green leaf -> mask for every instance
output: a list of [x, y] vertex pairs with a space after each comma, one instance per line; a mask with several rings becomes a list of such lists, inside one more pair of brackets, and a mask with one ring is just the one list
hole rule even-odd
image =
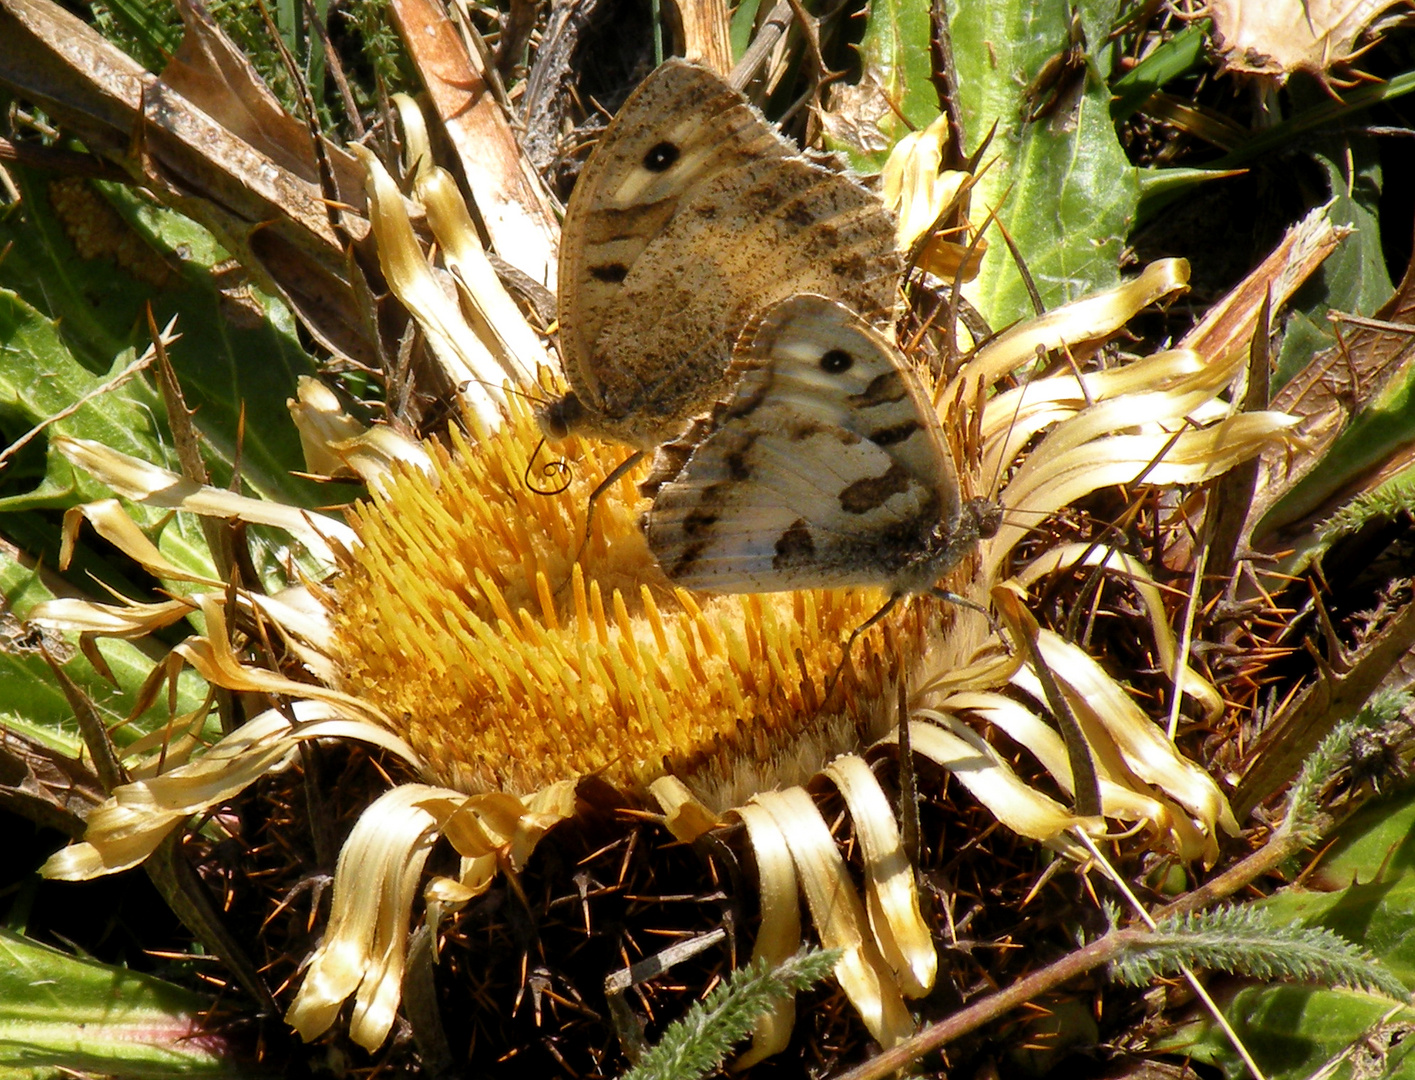
[[[150, 302], [159, 326], [176, 313], [182, 338], [169, 353], [189, 397], [214, 483], [226, 485], [235, 469], [241, 405], [253, 418], [241, 443], [240, 470], [247, 491], [308, 507], [321, 498], [311, 486], [289, 475], [303, 465], [298, 438], [285, 406], [300, 374], [312, 370], [283, 307], [257, 295], [247, 297], [246, 323], [237, 327], [214, 272], [225, 255], [208, 234], [180, 215], [152, 206], [125, 189], [48, 185], [15, 168], [23, 199], [0, 213], [0, 298], [0, 444], [37, 433], [0, 471], [0, 535], [39, 564], [23, 566], [7, 553], [0, 561], [0, 582], [9, 610], [21, 620], [38, 601], [58, 592], [110, 599], [97, 582], [137, 600], [153, 599], [154, 582], [87, 529], [81, 529], [64, 590], [53, 576], [59, 561], [59, 511], [112, 494], [72, 468], [49, 444], [55, 434], [90, 439], [145, 461], [176, 468], [162, 402], [145, 372], [119, 385], [117, 378], [148, 343], [146, 308]], [[72, 712], [38, 652], [6, 654], [0, 691], [0, 724], [74, 758], [81, 746]], [[185, 634], [180, 625], [143, 647], [110, 639], [97, 645], [118, 683], [115, 687], [75, 651], [64, 668], [112, 728], [127, 716], [156, 658]], [[212, 575], [213, 567], [195, 519], [129, 504], [127, 511], [172, 562], [198, 574]], [[284, 586], [287, 574], [275, 568], [286, 541], [267, 530], [250, 529], [267, 586]], [[166, 694], [141, 719], [114, 734], [120, 748], [165, 723], [169, 714]], [[112, 237], [102, 257], [82, 258], [66, 232], [64, 222]], [[177, 714], [196, 711], [205, 690], [190, 670], [178, 678]], [[163, 583], [174, 591], [190, 594], [192, 585]], [[55, 199], [72, 213], [61, 219]]]
[[1138, 216], [1142, 221], [1153, 218], [1159, 211], [1201, 183], [1228, 178], [1237, 175], [1240, 171], [1232, 171], [1179, 167], [1173, 168], [1144, 168], [1136, 170], [1140, 193]]
[[891, 148], [909, 131], [924, 128], [939, 115], [938, 95], [932, 80], [932, 63], [929, 46], [931, 31], [928, 5], [914, 0], [877, 0], [869, 7], [869, 18], [858, 47], [866, 85], [876, 86], [894, 108], [878, 103], [879, 118], [875, 122], [883, 138], [884, 149], [871, 153], [861, 153], [851, 146], [833, 147], [849, 151], [855, 168], [868, 172], [879, 171]]
[[212, 1003], [197, 995], [151, 977], [72, 956], [41, 945], [11, 931], [0, 929], [0, 1069], [17, 1071], [11, 1075], [48, 1076], [67, 1070], [134, 1077], [223, 1076], [237, 1074], [228, 1042], [203, 1026], [201, 1013]]
[[1205, 63], [1207, 35], [1211, 24], [1208, 20], [1201, 20], [1191, 24], [1152, 51], [1130, 71], [1115, 81], [1111, 88], [1114, 95], [1111, 107], [1112, 118], [1117, 122], [1123, 121], [1141, 108], [1151, 96], [1169, 82], [1196, 70]]
[[[1278, 360], [1274, 389], [1280, 387], [1307, 363], [1316, 352], [1337, 344], [1335, 334], [1326, 314], [1331, 310], [1370, 315], [1389, 298], [1393, 290], [1382, 247], [1379, 210], [1384, 181], [1378, 150], [1371, 139], [1349, 137], [1336, 144], [1322, 139], [1313, 146], [1311, 156], [1326, 174], [1331, 199], [1328, 215], [1333, 225], [1353, 230], [1324, 263], [1317, 281], [1297, 294], [1292, 305], [1298, 324], [1288, 328]], [[1342, 439], [1361, 439], [1348, 432]]]
[[[975, 190], [972, 216], [977, 223], [994, 207], [1014, 240], [1048, 309], [1118, 281], [1121, 250], [1135, 217], [1139, 194], [1138, 176], [1122, 152], [1111, 120], [1105, 44], [1110, 6], [1081, 7], [1081, 21], [1088, 44], [1084, 69], [1071, 72], [1051, 116], [1023, 121], [1034, 105], [1026, 100], [1028, 84], [1071, 45], [1070, 5], [1059, 0], [1045, 2], [965, 0], [952, 14], [953, 45], [969, 153], [976, 149], [995, 122], [998, 130], [983, 160], [993, 162]], [[1032, 313], [1032, 306], [1007, 248], [995, 230], [978, 279], [972, 285], [974, 303], [996, 329]]]
[[1373, 881], [1378, 875], [1386, 879], [1415, 873], [1415, 790], [1390, 799], [1375, 800], [1362, 808], [1338, 829], [1331, 845], [1309, 879], [1316, 887], [1326, 890], [1341, 888], [1353, 881]]
[[[1389, 999], [1354, 992], [1282, 986], [1244, 988], [1223, 1004], [1224, 1015], [1269, 1080], [1305, 1080], [1332, 1059], [1354, 1047], [1393, 1010]], [[1210, 1020], [1184, 1026], [1169, 1037], [1155, 1042], [1151, 1049], [1178, 1053], [1222, 1068], [1224, 1075], [1234, 1080], [1251, 1075], [1225, 1035]], [[1413, 1017], [1410, 1009], [1403, 1009], [1392, 1019], [1407, 1026]], [[1334, 1075], [1352, 1077], [1348, 1071]], [[1381, 1071], [1367, 1075], [1391, 1075]]]
[[[1319, 91], [1313, 94], [1285, 120], [1262, 129], [1240, 147], [1210, 164], [1216, 168], [1239, 168], [1261, 159], [1274, 159], [1295, 144], [1304, 142], [1308, 133], [1326, 128], [1338, 128], [1351, 123], [1358, 113], [1383, 103], [1389, 103], [1415, 90], [1415, 71], [1405, 71], [1388, 79], [1364, 85], [1335, 96]], [[1288, 84], [1293, 90], [1302, 84]]]
[[[1407, 987], [1415, 987], [1415, 791], [1398, 798], [1373, 802], [1345, 822], [1316, 866], [1303, 875], [1310, 888], [1293, 887], [1249, 906], [1280, 924], [1291, 923], [1330, 930], [1373, 955]], [[1224, 1005], [1224, 1013], [1271, 1080], [1300, 1080], [1350, 1049], [1364, 1056], [1362, 1071], [1346, 1063], [1331, 1076], [1415, 1076], [1415, 1060], [1409, 1057], [1410, 1040], [1391, 1048], [1378, 1025], [1393, 1007], [1389, 1000], [1351, 991], [1285, 986], [1245, 988]], [[1224, 1035], [1208, 1020], [1186, 1026], [1155, 1048], [1183, 1053], [1220, 1066], [1228, 1077], [1247, 1075]], [[1393, 1032], [1408, 1028], [1415, 1016], [1407, 1007], [1388, 1021]]]
[[1336, 893], [1318, 893], [1292, 889], [1262, 901], [1260, 906], [1272, 913], [1276, 920], [1299, 919], [1306, 925], [1324, 927], [1355, 942], [1382, 960], [1383, 964], [1408, 986], [1415, 987], [1415, 875], [1402, 875], [1397, 878], [1367, 883], [1354, 883]]
[[[141, 380], [130, 382], [123, 393], [98, 394], [108, 377], [115, 376], [135, 358], [131, 350], [118, 351], [113, 368], [95, 377], [70, 351], [56, 321], [42, 314], [12, 290], [0, 288], [0, 340], [5, 342], [6, 362], [0, 368], [0, 427], [10, 444], [40, 423], [77, 404], [86, 395], [94, 394], [91, 404], [58, 421], [47, 431], [96, 440], [124, 453], [142, 456], [156, 454], [159, 443], [152, 417], [161, 404]], [[51, 454], [46, 463], [35, 451], [43, 451], [47, 441], [42, 437], [16, 459], [18, 467], [4, 475], [0, 511], [12, 512], [38, 508], [62, 508], [107, 494], [97, 484], [75, 475], [63, 459]]]
[[1377, 990], [1399, 1001], [1407, 996], [1401, 983], [1389, 970], [1372, 962], [1338, 930], [1325, 926], [1302, 925], [1289, 914], [1274, 914], [1265, 904], [1228, 906], [1169, 919], [1145, 935], [1142, 942], [1116, 959], [1111, 968], [1117, 978], [1131, 985], [1146, 985], [1158, 977], [1177, 975], [1185, 967], [1223, 970], [1268, 980], [1277, 979]]
[[[284, 401], [294, 393], [298, 376], [314, 373], [314, 366], [299, 345], [292, 317], [281, 304], [249, 288], [219, 289], [225, 253], [207, 232], [180, 214], [151, 204], [118, 184], [79, 189], [42, 183], [35, 174], [11, 167], [23, 199], [0, 217], [0, 250], [10, 245], [0, 268], [0, 287], [11, 290], [4, 334], [23, 321], [28, 333], [21, 356], [7, 358], [1, 401], [18, 405], [26, 422], [37, 424], [98, 387], [101, 375], [116, 372], [150, 343], [145, 310], [149, 303], [159, 328], [176, 315], [181, 339], [169, 349], [170, 358], [206, 442], [214, 483], [226, 485], [234, 471], [241, 412], [262, 422], [248, 424], [240, 450], [241, 480], [253, 492], [306, 506], [318, 505], [321, 497], [311, 485], [290, 476], [303, 465], [297, 434], [288, 419]], [[114, 448], [166, 465], [168, 438], [152, 417], [161, 413], [159, 397], [140, 380], [85, 404], [80, 413], [57, 427], [66, 433], [99, 439]], [[65, 230], [106, 238], [108, 253], [85, 259], [76, 249]], [[69, 481], [60, 471], [35, 497], [62, 506]], [[17, 417], [0, 415], [5, 435], [16, 435]], [[46, 332], [30, 317], [35, 311], [51, 320]], [[70, 213], [61, 219], [54, 206], [57, 197]]]
[[[111, 370], [95, 376], [69, 351], [69, 323], [61, 324], [37, 311], [12, 291], [0, 288], [0, 339], [5, 342], [6, 363], [0, 366], [0, 433], [9, 444], [55, 416], [74, 409], [46, 427], [16, 455], [13, 467], [0, 474], [0, 533], [51, 568], [58, 565], [60, 535], [52, 515], [40, 511], [59, 510], [111, 496], [109, 490], [71, 468], [66, 459], [49, 447], [48, 436], [59, 434], [94, 440], [120, 452], [160, 464], [172, 464], [164, 436], [156, 421], [162, 406], [150, 386], [140, 377], [113, 388], [109, 386], [136, 356], [130, 349], [117, 354]], [[75, 551], [69, 578], [87, 588], [90, 577], [133, 597], [143, 597], [149, 584], [131, 579], [127, 563], [113, 560], [106, 547], [100, 555], [86, 540]], [[187, 518], [174, 518], [161, 529], [160, 547], [179, 565], [202, 575], [214, 572], [199, 529]], [[129, 513], [141, 527], [156, 529], [166, 518], [165, 512], [132, 506]]]
[[[1374, 465], [1386, 463], [1396, 451], [1415, 442], [1415, 388], [1412, 383], [1413, 372], [1408, 369], [1394, 380], [1359, 414], [1355, 417], [1323, 458], [1322, 468], [1312, 473], [1296, 486], [1280, 506], [1315, 507], [1360, 476], [1365, 476]], [[1288, 520], [1302, 514], [1289, 512], [1282, 515]]]
[[754, 33], [756, 20], [761, 7], [761, 0], [744, 0], [732, 10], [730, 21], [730, 39], [734, 62], [740, 60], [751, 43]]
[[1415, 987], [1415, 830], [1415, 791], [1390, 800], [1378, 800], [1363, 808], [1339, 829], [1329, 850], [1314, 870], [1305, 877], [1312, 889], [1290, 888], [1260, 903], [1279, 920], [1299, 919], [1306, 925], [1328, 927], [1375, 955], [1408, 986]]
[[[0, 370], [0, 429], [8, 443], [57, 416], [18, 456], [17, 466], [0, 477], [0, 528], [7, 538], [53, 567], [59, 563], [59, 534], [50, 516], [35, 511], [63, 509], [112, 496], [106, 488], [73, 469], [62, 455], [48, 446], [48, 436], [58, 434], [94, 440], [120, 452], [171, 468], [175, 463], [156, 419], [162, 407], [150, 386], [140, 376], [118, 386], [119, 377], [136, 355], [130, 350], [119, 353], [111, 370], [95, 377], [70, 352], [60, 324], [36, 311], [11, 291], [0, 289], [0, 339], [7, 341], [7, 362]], [[215, 572], [200, 531], [189, 517], [172, 518], [164, 511], [132, 505], [128, 512], [141, 527], [160, 530], [159, 546], [178, 566], [209, 576]], [[142, 599], [148, 586], [129, 578], [125, 565], [95, 552], [86, 541], [78, 546], [69, 573], [76, 583], [92, 577], [129, 596]]]
[[[0, 651], [0, 730], [18, 732], [76, 760], [81, 755], [82, 741], [72, 709], [38, 649], [9, 648]], [[46, 643], [52, 655], [63, 662], [66, 675], [87, 695], [109, 728], [120, 750], [164, 724], [168, 718], [168, 699], [165, 692], [156, 704], [131, 723], [118, 725], [133, 709], [136, 693], [153, 667], [154, 657], [134, 643], [118, 639], [102, 639], [96, 646], [117, 682], [116, 686], [97, 672], [82, 654], [56, 638]], [[7, 609], [22, 620], [37, 602], [53, 598], [35, 570], [23, 566], [0, 548], [0, 590]], [[179, 675], [175, 710], [178, 715], [194, 712], [203, 702], [206, 684], [189, 668]], [[205, 736], [219, 739], [218, 719], [212, 716]]]

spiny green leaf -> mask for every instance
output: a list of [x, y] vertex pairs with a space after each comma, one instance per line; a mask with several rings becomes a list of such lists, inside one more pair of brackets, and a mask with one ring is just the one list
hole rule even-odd
[[1361, 732], [1369, 732], [1395, 722], [1410, 699], [1408, 694], [1386, 691], [1378, 694], [1354, 717], [1341, 724], [1327, 735], [1305, 762], [1288, 796], [1288, 809], [1283, 828], [1299, 833], [1311, 829], [1318, 807], [1315, 798], [1326, 781], [1340, 768], [1349, 763], [1351, 747]]
[[1408, 996], [1403, 984], [1390, 973], [1372, 962], [1348, 941], [1326, 928], [1279, 924], [1264, 910], [1249, 906], [1232, 906], [1168, 920], [1145, 938], [1145, 943], [1113, 962], [1112, 973], [1119, 981], [1141, 986], [1158, 977], [1175, 974], [1184, 966], [1230, 971], [1267, 980], [1294, 980], [1377, 991], [1401, 1001]]
[[861, 87], [880, 92], [882, 99], [866, 105], [881, 136], [879, 151], [867, 151], [848, 145], [833, 147], [847, 151], [857, 169], [876, 172], [883, 165], [891, 148], [909, 131], [924, 128], [939, 115], [938, 95], [932, 80], [932, 58], [927, 44], [931, 31], [928, 5], [914, 0], [876, 0], [871, 5], [865, 31], [858, 48], [863, 73]]
[[[1055, 87], [1058, 93], [1052, 113], [1027, 120], [1037, 107], [1028, 97], [1028, 84], [1074, 44], [1070, 5], [1056, 0], [1040, 3], [967, 0], [952, 11], [953, 46], [969, 152], [975, 151], [994, 124], [998, 127], [985, 159], [994, 162], [974, 190], [973, 217], [979, 221], [994, 208], [1014, 240], [1048, 309], [1118, 281], [1121, 250], [1135, 218], [1139, 192], [1137, 175], [1119, 144], [1110, 113], [1105, 10], [1082, 8], [1081, 19], [1086, 46], [1081, 65], [1069, 67]], [[1032, 305], [1007, 248], [995, 233], [970, 297], [995, 329], [1032, 313]]]
[[754, 1024], [777, 1000], [798, 993], [827, 977], [839, 956], [839, 950], [812, 951], [803, 950], [773, 970], [760, 960], [734, 972], [683, 1018], [670, 1026], [659, 1043], [622, 1080], [693, 1080], [718, 1069], [732, 1048], [751, 1033]]
[[[181, 338], [168, 352], [206, 443], [215, 483], [226, 485], [235, 466], [240, 414], [279, 418], [273, 422], [247, 426], [239, 454], [243, 481], [253, 492], [306, 506], [318, 505], [322, 496], [290, 473], [304, 466], [297, 433], [282, 417], [299, 375], [314, 374], [314, 366], [300, 346], [292, 317], [282, 305], [250, 288], [232, 287], [220, 277], [226, 254], [208, 233], [184, 216], [151, 204], [120, 185], [49, 184], [21, 168], [11, 169], [23, 199], [0, 215], [0, 288], [7, 288], [4, 331], [27, 336], [9, 342], [0, 399], [21, 411], [0, 416], [0, 430], [11, 437], [78, 401], [150, 344], [146, 313], [148, 303], [159, 328], [175, 316]], [[56, 428], [165, 465], [168, 441], [155, 417], [163, 411], [159, 396], [141, 379], [94, 399]], [[58, 497], [45, 505], [69, 505], [90, 496], [67, 491], [73, 480], [61, 469], [34, 497]], [[81, 253], [69, 236], [106, 237]]]
[[34, 1075], [104, 1074], [133, 1077], [219, 1076], [236, 1074], [229, 1044], [203, 1026], [200, 1015], [211, 1004], [201, 997], [148, 976], [67, 955], [0, 928], [0, 1067], [35, 1070]]

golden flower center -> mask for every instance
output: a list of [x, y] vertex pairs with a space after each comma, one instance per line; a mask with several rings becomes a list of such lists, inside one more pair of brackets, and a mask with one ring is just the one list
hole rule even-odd
[[901, 657], [916, 651], [938, 606], [914, 600], [858, 638], [826, 709], [822, 692], [839, 670], [845, 641], [886, 599], [881, 590], [861, 589], [712, 597], [676, 589], [655, 564], [637, 523], [646, 505], [636, 489], [642, 469], [618, 481], [595, 502], [591, 534], [582, 549], [589, 495], [628, 452], [619, 447], [573, 438], [559, 446], [575, 476], [563, 493], [542, 494], [543, 471], [526, 467], [540, 437], [528, 408], [517, 404], [502, 429], [432, 448], [433, 474], [407, 470], [352, 514], [363, 545], [349, 553], [332, 603], [341, 688], [379, 706], [427, 762], [436, 781], [469, 793], [500, 789], [523, 795], [558, 780], [596, 774], [623, 790], [635, 790], [668, 772], [681, 776], [708, 803], [726, 806], [758, 785], [795, 782], [893, 717], [890, 710]]

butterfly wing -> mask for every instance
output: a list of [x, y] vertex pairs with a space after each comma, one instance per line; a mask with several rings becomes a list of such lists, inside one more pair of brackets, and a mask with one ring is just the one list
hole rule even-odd
[[562, 337], [569, 363], [584, 363], [620, 293], [620, 286], [644, 250], [675, 213], [684, 198], [722, 173], [756, 157], [783, 157], [787, 152], [781, 141], [739, 95], [704, 67], [675, 59], [660, 65], [627, 99], [603, 135], [579, 177], [566, 210], [562, 232], [559, 277], [566, 285], [560, 303]]
[[844, 174], [807, 161], [744, 98], [707, 69], [676, 59], [661, 66], [625, 101], [578, 181], [566, 213], [561, 245], [561, 339], [566, 375], [590, 422], [579, 425], [646, 448], [678, 433], [688, 418], [721, 394], [735, 336], [752, 312], [791, 293], [810, 291], [841, 298], [869, 316], [892, 313], [900, 268], [892, 219], [876, 197]]
[[841, 304], [820, 296], [799, 295], [768, 308], [744, 330], [732, 366], [737, 388], [681, 440], [662, 449], [644, 491], [655, 499], [644, 523], [649, 544], [665, 573], [687, 587], [724, 593], [872, 584], [907, 592], [927, 588], [977, 540], [961, 523], [962, 513], [956, 474], [936, 416], [913, 375], [887, 340]]

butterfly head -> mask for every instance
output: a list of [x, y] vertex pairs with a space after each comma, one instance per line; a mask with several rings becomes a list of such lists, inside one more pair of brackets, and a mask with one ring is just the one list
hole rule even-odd
[[564, 439], [572, 432], [583, 429], [588, 413], [576, 392], [570, 391], [563, 396], [536, 410], [535, 417], [544, 436], [553, 441]]
[[1004, 511], [1001, 503], [993, 499], [978, 497], [967, 500], [963, 508], [964, 519], [973, 521], [972, 527], [978, 539], [991, 539], [996, 535], [1001, 525]]

